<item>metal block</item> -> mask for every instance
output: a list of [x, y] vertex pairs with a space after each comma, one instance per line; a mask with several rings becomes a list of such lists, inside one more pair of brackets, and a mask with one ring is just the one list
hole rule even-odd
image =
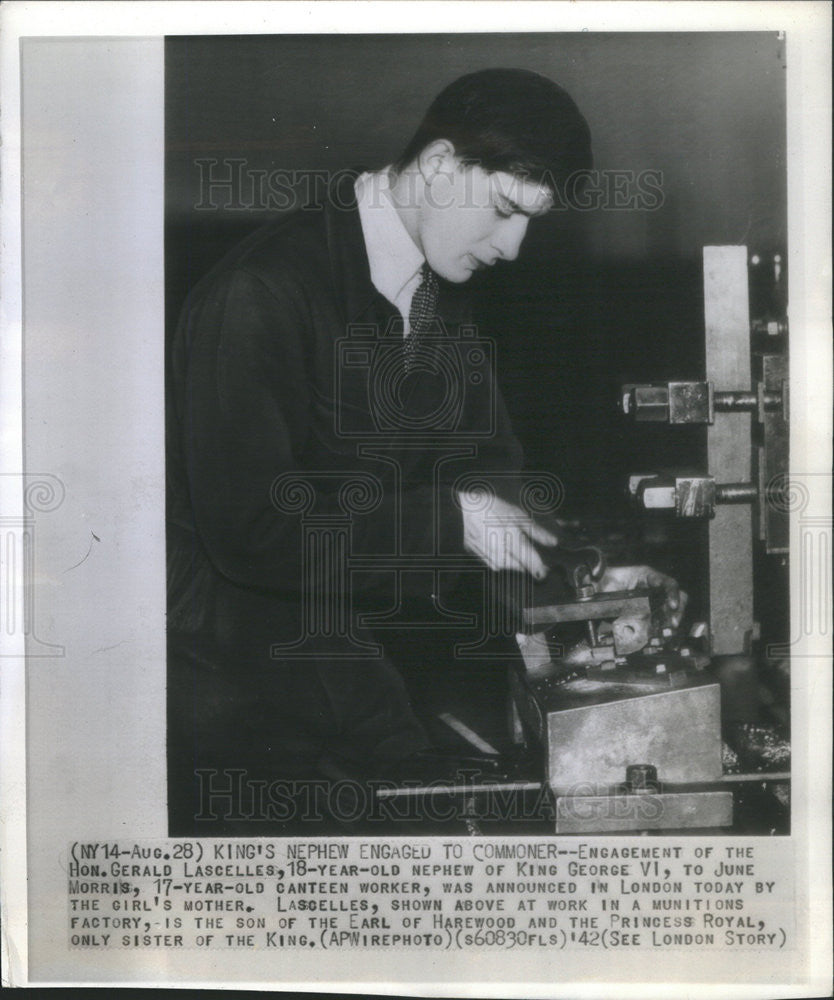
[[708, 828], [732, 826], [734, 796], [728, 791], [667, 792], [632, 795], [605, 795], [558, 797], [556, 803], [556, 834], [601, 833], [631, 830]]
[[758, 414], [762, 427], [762, 445], [757, 452], [757, 480], [759, 488], [759, 536], [765, 543], [767, 554], [786, 554], [789, 549], [789, 503], [784, 493], [789, 467], [789, 428], [787, 418], [787, 397], [788, 359], [786, 355], [754, 355], [754, 374], [762, 389], [761, 396], [767, 390], [778, 390], [782, 392], [783, 405], [777, 409], [760, 405]]
[[672, 382], [668, 384], [669, 406], [669, 424], [712, 424], [714, 417], [712, 384], [705, 382]]
[[[716, 392], [737, 390], [750, 386], [750, 344], [747, 249], [742, 246], [704, 247], [705, 362], [707, 379], [712, 382]], [[717, 655], [744, 652], [753, 628], [752, 515], [748, 507], [718, 506], [709, 526], [709, 565], [710, 629], [713, 639], [713, 653]], [[707, 431], [707, 467], [717, 482], [748, 482], [751, 477], [751, 417], [749, 413], [718, 412]]]
[[647, 384], [634, 386], [632, 393], [632, 403], [631, 407], [637, 420], [648, 422], [667, 422], [669, 415], [669, 393], [667, 385], [657, 385]]
[[639, 696], [624, 694], [618, 685], [597, 684], [596, 689], [589, 683], [584, 696], [579, 689], [567, 694], [555, 694], [552, 702], [571, 706], [554, 710], [554, 704], [542, 707], [547, 750], [547, 776], [549, 784], [557, 794], [568, 794], [584, 783], [610, 786], [623, 782], [627, 766], [640, 763], [654, 765], [661, 783], [685, 784], [717, 780], [722, 774], [720, 726], [720, 687], [716, 684], [702, 684]]
[[682, 475], [675, 478], [675, 491], [676, 513], [678, 517], [694, 518], [701, 517], [712, 518], [715, 512], [716, 494], [716, 483], [711, 475]]

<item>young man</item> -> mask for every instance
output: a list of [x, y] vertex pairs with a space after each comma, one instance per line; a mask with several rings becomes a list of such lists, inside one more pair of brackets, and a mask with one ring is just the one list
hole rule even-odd
[[[422, 587], [433, 601], [440, 567], [460, 568], [469, 558], [491, 571], [515, 570], [543, 579], [547, 571], [541, 549], [558, 545], [557, 535], [522, 510], [513, 481], [523, 461], [496, 384], [489, 351], [473, 334], [465, 285], [475, 271], [516, 258], [530, 222], [547, 212], [569, 183], [592, 165], [588, 127], [569, 95], [550, 81], [525, 70], [487, 70], [464, 77], [442, 91], [398, 162], [381, 172], [341, 175], [321, 211], [298, 211], [265, 228], [228, 256], [191, 294], [171, 348], [168, 403], [169, 751], [172, 834], [204, 829], [205, 792], [228, 786], [232, 770], [249, 782], [343, 774], [384, 777], [395, 775], [431, 745], [412, 709], [402, 679], [377, 639], [356, 623], [358, 608], [384, 610]], [[641, 582], [666, 587], [670, 616], [679, 616], [681, 599], [674, 582], [642, 566], [609, 572], [602, 585], [612, 590]], [[487, 506], [471, 478], [498, 484]]]

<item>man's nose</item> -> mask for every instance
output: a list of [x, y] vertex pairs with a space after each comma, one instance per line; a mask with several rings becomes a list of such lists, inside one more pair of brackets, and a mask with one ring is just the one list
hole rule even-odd
[[510, 261], [517, 259], [526, 232], [529, 221], [528, 217], [518, 213], [499, 223], [494, 232], [491, 241], [492, 247], [497, 251], [501, 258]]

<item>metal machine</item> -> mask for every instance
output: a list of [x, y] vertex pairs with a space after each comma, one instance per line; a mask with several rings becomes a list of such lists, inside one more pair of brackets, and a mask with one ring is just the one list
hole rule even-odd
[[[704, 248], [705, 378], [622, 386], [619, 408], [633, 420], [705, 426], [708, 470], [657, 470], [630, 475], [628, 489], [636, 505], [648, 514], [704, 519], [708, 524], [708, 601], [703, 620], [681, 635], [666, 625], [650, 591], [601, 592], [598, 585], [606, 564], [600, 548], [563, 545], [547, 553], [553, 573], [543, 582], [509, 590], [523, 633], [518, 637], [525, 668], [509, 667], [511, 737], [515, 744], [532, 748], [545, 782], [496, 777], [502, 790], [543, 788], [551, 798], [556, 833], [725, 829], [735, 824], [739, 802], [752, 786], [786, 804], [790, 779], [785, 734], [755, 720], [733, 721], [725, 706], [732, 678], [741, 677], [756, 697], [760, 662], [754, 560], [776, 559], [784, 571], [788, 540], [788, 410], [787, 331], [780, 257], [774, 258], [768, 311], [751, 321], [747, 249], [736, 246]], [[463, 794], [473, 816], [479, 787], [445, 788], [446, 794]], [[436, 789], [410, 789], [407, 794], [444, 792]], [[474, 735], [469, 741], [483, 751], [483, 742]]]
[[[658, 622], [648, 592], [597, 593], [594, 581], [601, 569], [601, 552], [563, 553], [556, 560], [573, 589], [567, 596], [549, 581], [533, 589], [531, 600], [522, 611], [524, 626], [531, 636], [521, 644], [527, 671], [509, 671], [516, 739], [531, 737], [542, 746], [546, 779], [556, 799], [556, 832], [727, 827], [734, 821], [732, 784], [757, 775], [725, 774], [728, 726], [722, 727], [720, 664], [731, 661], [735, 673], [755, 673], [754, 645], [761, 632], [754, 618], [754, 538], [768, 556], [787, 553], [788, 397], [786, 323], [771, 316], [751, 322], [748, 293], [748, 259], [745, 247], [707, 247], [704, 251], [704, 276], [707, 379], [622, 386], [622, 413], [637, 420], [706, 426], [709, 472], [680, 471], [643, 473], [630, 476], [629, 492], [643, 510], [709, 520], [709, 620], [681, 637]], [[735, 751], [748, 762], [751, 741], [762, 736], [762, 726], [735, 726]], [[751, 357], [751, 341], [765, 346]], [[784, 767], [775, 777], [785, 784]]]
[[[637, 422], [662, 421], [672, 426], [698, 424], [706, 426], [708, 470], [693, 473], [689, 470], [631, 475], [628, 487], [636, 503], [644, 510], [668, 510], [680, 518], [706, 518], [709, 522], [709, 583], [712, 650], [716, 655], [748, 653], [758, 631], [754, 616], [753, 560], [756, 541], [767, 555], [783, 556], [788, 552], [789, 526], [788, 479], [789, 413], [787, 321], [769, 316], [751, 320], [747, 250], [744, 246], [704, 247], [705, 356], [706, 380], [623, 386], [620, 401], [622, 411]], [[783, 308], [781, 256], [774, 257], [773, 281]]]

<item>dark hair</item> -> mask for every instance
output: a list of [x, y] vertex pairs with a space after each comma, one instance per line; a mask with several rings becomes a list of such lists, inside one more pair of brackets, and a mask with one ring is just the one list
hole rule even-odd
[[479, 165], [488, 172], [500, 171], [524, 176], [537, 183], [545, 183], [559, 194], [571, 174], [591, 169], [592, 163], [590, 132], [586, 121], [567, 92], [550, 80], [534, 72], [518, 69], [488, 69], [461, 77], [445, 88], [432, 103], [425, 117], [395, 165], [395, 170], [403, 170], [430, 143], [439, 139], [449, 140], [464, 163]]

